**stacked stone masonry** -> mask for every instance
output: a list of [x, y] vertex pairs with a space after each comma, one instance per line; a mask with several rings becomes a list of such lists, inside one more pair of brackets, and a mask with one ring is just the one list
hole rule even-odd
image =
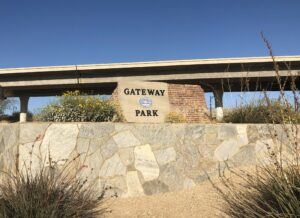
[[[0, 161], [2, 170], [12, 170], [16, 162], [21, 171], [32, 161], [32, 171], [38, 170], [44, 159], [48, 158], [49, 152], [53, 161], [60, 165], [64, 164], [80, 154], [80, 157], [71, 169], [76, 171], [77, 167], [81, 168], [80, 175], [90, 181], [96, 181], [96, 188], [101, 190], [105, 187], [112, 187], [110, 191], [122, 197], [149, 195], [188, 188], [207, 180], [207, 174], [211, 176], [217, 175], [220, 168], [224, 167], [224, 163], [226, 159], [230, 165], [238, 167], [255, 164], [262, 161], [269, 161], [267, 146], [274, 146], [274, 141], [270, 135], [269, 126], [265, 125], [203, 124], [136, 124], [114, 123], [25, 123], [21, 124], [0, 124], [0, 147], [1, 157]], [[279, 126], [275, 126], [276, 134], [280, 136], [283, 142], [287, 142], [284, 131]]]

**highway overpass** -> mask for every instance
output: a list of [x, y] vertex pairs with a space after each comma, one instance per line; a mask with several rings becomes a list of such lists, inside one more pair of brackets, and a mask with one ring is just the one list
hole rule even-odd
[[[205, 59], [183, 60], [143, 62], [123, 63], [101, 64], [77, 65], [41, 67], [15, 68], [10, 68], [0, 69], [0, 85], [3, 97], [21, 97], [26, 105], [26, 99], [31, 96], [49, 96], [58, 95], [67, 90], [79, 89], [91, 94], [110, 94], [116, 88], [118, 81], [130, 80], [159, 81], [171, 83], [192, 84], [200, 84], [205, 92], [215, 92], [216, 99], [220, 99], [217, 105], [222, 106], [222, 97], [223, 92], [247, 91], [259, 91], [264, 90], [275, 91], [279, 89], [276, 77], [278, 73], [283, 80], [294, 77], [296, 86], [300, 89], [300, 56], [275, 56], [276, 63], [279, 67], [279, 71], [276, 73], [274, 69], [274, 60], [270, 57], [223, 58], [217, 59]], [[288, 90], [291, 88], [288, 82], [284, 89]]]

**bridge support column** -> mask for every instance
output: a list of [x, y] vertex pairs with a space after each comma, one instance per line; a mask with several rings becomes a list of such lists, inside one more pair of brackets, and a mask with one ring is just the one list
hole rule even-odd
[[223, 113], [223, 94], [224, 94], [223, 90], [214, 90], [213, 92], [215, 101], [215, 105], [216, 119], [218, 121], [222, 121], [224, 116]]
[[27, 114], [28, 108], [29, 96], [21, 96], [20, 99], [20, 116], [19, 120], [22, 124], [22, 122], [26, 122], [27, 120]]

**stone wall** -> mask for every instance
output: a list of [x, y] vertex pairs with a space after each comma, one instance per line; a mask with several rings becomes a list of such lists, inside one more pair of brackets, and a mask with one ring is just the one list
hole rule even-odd
[[[257, 160], [268, 160], [266, 145], [272, 145], [273, 141], [269, 133], [269, 129], [267, 125], [203, 124], [137, 124], [115, 123], [25, 123], [21, 124], [0, 124], [0, 141], [1, 165], [2, 169], [13, 169], [14, 163], [14, 158], [18, 157], [19, 168], [24, 170], [24, 166], [29, 166], [31, 159], [32, 169], [38, 169], [42, 161], [50, 155], [53, 161], [61, 165], [81, 153], [81, 165], [74, 164], [74, 169], [79, 166], [82, 170], [82, 175], [90, 180], [97, 180], [96, 186], [100, 189], [107, 185], [113, 187], [112, 191], [123, 197], [133, 196], [148, 195], [191, 187], [207, 179], [206, 173], [212, 176], [217, 175], [219, 167], [224, 166], [223, 161], [227, 160], [234, 166], [243, 166], [257, 163]], [[279, 125], [276, 129], [283, 141], [287, 141]]]

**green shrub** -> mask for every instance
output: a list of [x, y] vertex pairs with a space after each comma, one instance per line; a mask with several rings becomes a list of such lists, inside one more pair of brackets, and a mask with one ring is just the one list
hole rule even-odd
[[256, 102], [252, 102], [235, 109], [227, 114], [224, 118], [224, 122], [239, 123], [273, 123], [278, 124], [283, 122], [292, 123], [300, 123], [300, 113], [295, 111], [293, 107], [286, 103], [282, 103], [282, 101], [274, 100], [267, 100], [269, 101], [263, 100]]
[[186, 123], [187, 121], [185, 117], [181, 114], [177, 112], [171, 112], [166, 116], [165, 121], [165, 122], [170, 123]]
[[44, 168], [34, 174], [29, 170], [25, 173], [21, 173], [19, 172], [14, 175], [10, 173], [2, 175], [2, 181], [0, 185], [0, 216], [10, 218], [55, 218], [59, 217], [64, 218], [74, 217], [79, 218], [96, 217], [102, 214], [105, 210], [99, 208], [103, 195], [96, 196], [92, 186], [87, 186], [85, 181], [80, 181], [72, 177], [68, 177], [61, 173], [54, 173], [52, 167], [48, 168]]
[[8, 110], [14, 110], [15, 108], [16, 101], [14, 99], [8, 98], [4, 100], [0, 100], [0, 116], [2, 116], [6, 114], [5, 112]]
[[[16, 110], [15, 103], [16, 105], [16, 101], [14, 99], [8, 98], [9, 99], [1, 100], [0, 101], [0, 121], [12, 122], [16, 122], [19, 121], [19, 113], [17, 112], [12, 112], [14, 113], [10, 115], [6, 113], [9, 111], [14, 111]], [[30, 115], [32, 115], [31, 113]]]
[[117, 121], [121, 121], [122, 117], [117, 106], [113, 102], [109, 100], [101, 100], [99, 97], [82, 95], [78, 90], [73, 92], [67, 92], [62, 95], [57, 101], [47, 106], [40, 111], [40, 113], [35, 116], [35, 120], [55, 122], [100, 122]]

